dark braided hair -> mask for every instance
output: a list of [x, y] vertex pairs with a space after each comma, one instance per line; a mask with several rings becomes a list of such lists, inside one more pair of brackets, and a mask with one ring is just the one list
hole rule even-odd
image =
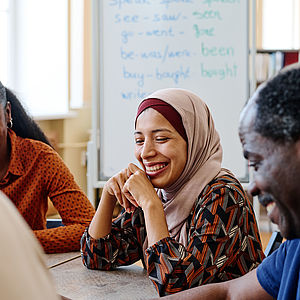
[[51, 143], [49, 141], [41, 129], [35, 121], [29, 116], [20, 102], [12, 91], [5, 87], [0, 83], [0, 104], [5, 108], [9, 101], [11, 105], [11, 114], [13, 121], [13, 125], [11, 129], [19, 136], [24, 138], [28, 138], [43, 142], [48, 145], [52, 147]]
[[263, 136], [271, 139], [274, 141], [282, 144], [296, 142], [300, 137], [300, 69], [298, 65], [298, 68], [290, 69], [280, 73], [272, 79], [266, 83], [266, 85], [259, 91], [256, 102], [257, 106], [257, 111], [255, 123], [255, 131], [256, 131]]

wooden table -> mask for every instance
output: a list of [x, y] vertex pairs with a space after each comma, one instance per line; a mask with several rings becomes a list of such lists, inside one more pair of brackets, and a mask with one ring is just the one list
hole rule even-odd
[[125, 267], [121, 267], [113, 271], [88, 270], [83, 264], [79, 253], [75, 252], [71, 253], [57, 254], [49, 254], [46, 258], [46, 263], [48, 266], [53, 277], [56, 287], [58, 293], [73, 300], [80, 299], [86, 300], [91, 299], [114, 299], [119, 300], [150, 299], [158, 297], [157, 293], [145, 270], [137, 265], [133, 265]]
[[50, 269], [62, 264], [63, 264], [72, 260], [80, 257], [80, 252], [70, 252], [66, 253], [50, 254], [46, 255], [46, 264], [48, 267]]

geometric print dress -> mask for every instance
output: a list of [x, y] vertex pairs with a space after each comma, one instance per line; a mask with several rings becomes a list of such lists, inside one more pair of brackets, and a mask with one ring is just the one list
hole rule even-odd
[[205, 187], [199, 196], [187, 220], [187, 226], [188, 246], [184, 246], [171, 237], [164, 238], [148, 248], [143, 254], [142, 246], [146, 236], [145, 223], [142, 210], [138, 208], [132, 213], [125, 212], [113, 221], [111, 233], [101, 239], [93, 239], [88, 233], [87, 228], [81, 239], [81, 253], [83, 262], [86, 267], [91, 269], [110, 270], [123, 265], [130, 265], [141, 259], [143, 262], [148, 274], [160, 296], [171, 294], [208, 283], [221, 282], [239, 277], [257, 267], [264, 257], [257, 224], [252, 206], [239, 182], [234, 178], [228, 175], [224, 175], [213, 180]]

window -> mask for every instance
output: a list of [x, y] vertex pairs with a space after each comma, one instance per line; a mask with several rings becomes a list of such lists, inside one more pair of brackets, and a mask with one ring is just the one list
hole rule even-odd
[[262, 49], [299, 49], [300, 45], [299, 41], [300, 37], [300, 24], [299, 20], [300, 12], [299, 0], [263, 0], [262, 15]]
[[9, 9], [9, 5], [8, 0], [1, 0], [0, 3], [0, 34], [1, 40], [0, 45], [1, 43], [0, 52], [0, 81], [5, 85], [7, 84], [8, 70], [8, 63], [7, 65], [8, 59], [8, 23]]
[[84, 79], [83, 77], [84, 67], [83, 63], [84, 49], [84, 0], [72, 0], [70, 4], [70, 11], [71, 19], [70, 17], [71, 34], [70, 61], [71, 65], [70, 70], [70, 108], [78, 108], [82, 107], [83, 103], [83, 83]]
[[7, 55], [8, 66], [7, 64], [7, 86], [13, 90], [22, 101], [31, 114], [36, 117], [59, 115], [68, 113], [68, 5], [68, 0], [6, 0], [8, 12], [6, 24], [9, 32], [6, 49], [10, 48]]

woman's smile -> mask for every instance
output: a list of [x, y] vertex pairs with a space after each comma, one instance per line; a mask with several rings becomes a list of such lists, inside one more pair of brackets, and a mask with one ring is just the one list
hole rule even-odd
[[168, 165], [168, 163], [156, 163], [154, 164], [144, 164], [146, 172], [146, 174], [152, 178], [158, 176], [167, 169]]

